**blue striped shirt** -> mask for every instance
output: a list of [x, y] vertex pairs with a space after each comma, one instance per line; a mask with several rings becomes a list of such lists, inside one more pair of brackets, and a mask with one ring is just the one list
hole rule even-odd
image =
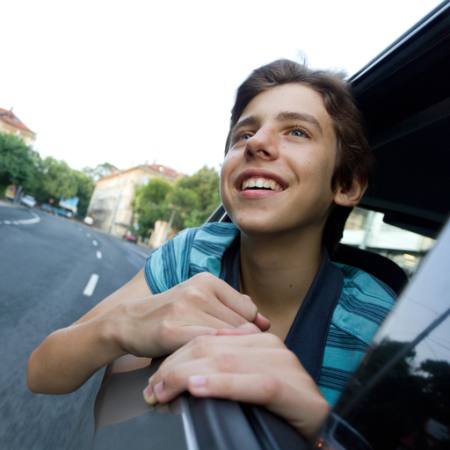
[[[373, 276], [359, 269], [346, 265], [332, 262], [343, 273], [343, 287], [331, 317], [318, 382], [320, 390], [330, 404], [335, 404], [348, 380], [361, 361], [376, 331], [394, 304], [394, 293]], [[145, 265], [145, 276], [151, 291], [155, 294], [163, 292], [201, 272], [209, 272], [218, 277], [221, 273], [223, 255], [240, 231], [231, 223], [210, 223], [198, 228], [186, 229], [151, 254]]]

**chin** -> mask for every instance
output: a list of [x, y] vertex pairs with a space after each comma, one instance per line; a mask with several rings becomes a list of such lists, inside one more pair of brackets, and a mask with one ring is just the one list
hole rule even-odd
[[232, 217], [232, 221], [235, 225], [242, 233], [250, 235], [264, 235], [282, 231], [281, 225], [278, 219], [274, 217], [268, 218], [266, 214], [261, 214], [255, 213], [253, 214], [237, 214]]

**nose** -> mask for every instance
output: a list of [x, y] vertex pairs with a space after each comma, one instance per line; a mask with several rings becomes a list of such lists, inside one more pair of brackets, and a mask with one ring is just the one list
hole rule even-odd
[[267, 160], [277, 159], [278, 155], [278, 148], [275, 135], [273, 131], [267, 128], [261, 127], [256, 133], [247, 140], [245, 150], [245, 154], [246, 158], [250, 159], [255, 157]]

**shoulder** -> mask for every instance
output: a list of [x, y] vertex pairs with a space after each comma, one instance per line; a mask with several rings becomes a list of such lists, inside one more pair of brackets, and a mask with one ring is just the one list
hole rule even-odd
[[157, 293], [162, 292], [189, 278], [194, 274], [203, 271], [209, 271], [215, 274], [217, 267], [220, 272], [220, 263], [222, 255], [238, 233], [237, 227], [230, 223], [220, 223], [212, 222], [197, 228], [191, 228], [183, 230], [152, 253], [146, 261], [144, 269], [146, 280], [152, 292]]
[[384, 319], [393, 307], [396, 297], [394, 293], [389, 287], [372, 275], [357, 268], [344, 264], [332, 263], [340, 269], [343, 274], [343, 288], [332, 319], [333, 325], [346, 332], [356, 337], [368, 345]]

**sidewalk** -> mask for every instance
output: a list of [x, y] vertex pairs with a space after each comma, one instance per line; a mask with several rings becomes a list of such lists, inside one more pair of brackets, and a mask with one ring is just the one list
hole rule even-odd
[[0, 206], [9, 207], [21, 207], [23, 206], [19, 203], [13, 203], [9, 201], [1, 199], [0, 200]]

